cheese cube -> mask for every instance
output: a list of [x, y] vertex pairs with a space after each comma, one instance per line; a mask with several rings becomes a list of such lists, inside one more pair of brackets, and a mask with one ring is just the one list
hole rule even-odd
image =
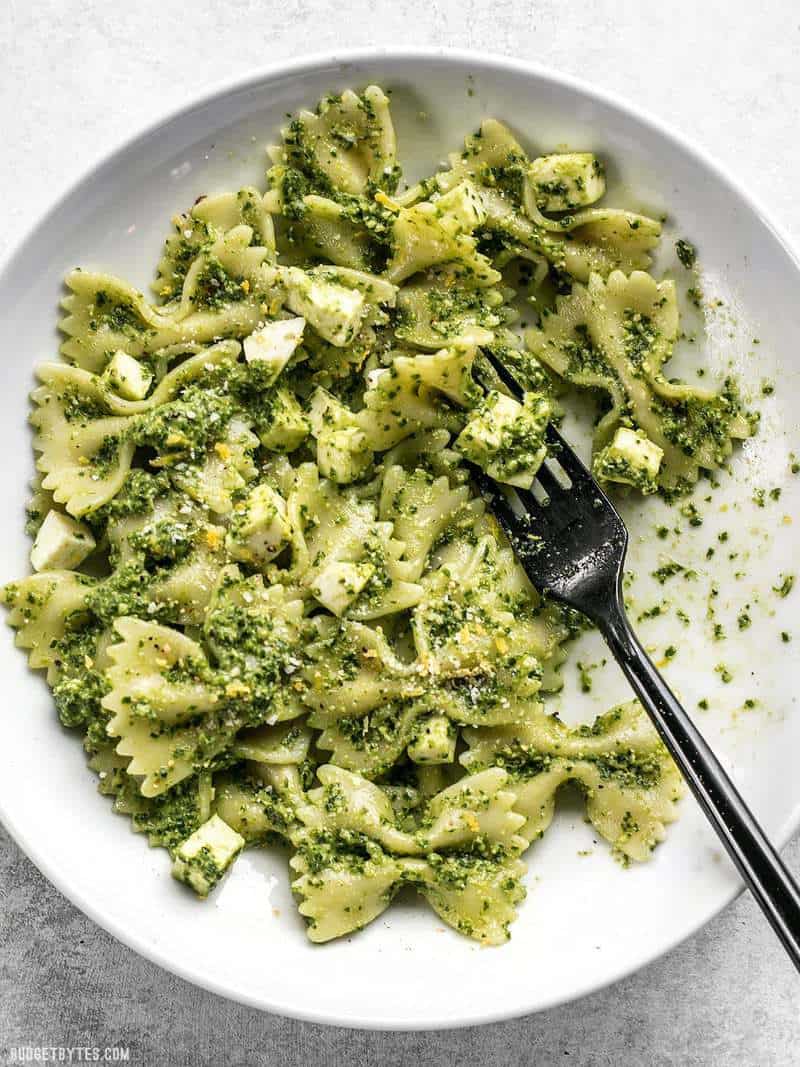
[[368, 562], [353, 563], [333, 560], [324, 567], [315, 577], [311, 586], [311, 592], [322, 606], [338, 617], [357, 597], [365, 587], [374, 573], [375, 569], [374, 565]]
[[605, 174], [603, 166], [593, 153], [564, 153], [543, 156], [536, 159], [530, 164], [529, 177], [533, 187], [534, 200], [542, 211], [565, 211], [593, 204], [605, 194]]
[[439, 764], [452, 762], [455, 758], [456, 736], [455, 730], [447, 717], [435, 715], [427, 718], [418, 723], [415, 739], [407, 746], [407, 752], [410, 759], [417, 764]]
[[369, 449], [365, 432], [358, 427], [350, 426], [339, 429], [324, 430], [317, 438], [317, 464], [322, 475], [341, 485], [349, 484], [356, 480], [368, 470], [372, 461], [373, 452]]
[[529, 489], [546, 455], [545, 431], [552, 412], [547, 399], [537, 393], [526, 393], [522, 405], [514, 399], [496, 391], [490, 391], [482, 403], [472, 412], [468, 422], [455, 442], [455, 447], [494, 479], [521, 488]]
[[317, 439], [317, 463], [322, 475], [340, 484], [349, 484], [361, 476], [369, 468], [373, 454], [368, 445], [366, 433], [357, 423], [355, 414], [325, 389], [318, 387], [312, 396], [309, 407], [309, 420], [312, 432]]
[[201, 897], [206, 897], [220, 880], [244, 846], [245, 839], [218, 816], [214, 814], [189, 837], [176, 848], [173, 859], [172, 874], [174, 878], [188, 885]]
[[659, 486], [657, 480], [664, 452], [656, 443], [652, 441], [640, 430], [626, 427], [619, 427], [609, 445], [596, 454], [593, 461], [593, 472], [599, 480], [616, 482], [633, 486], [646, 494], [655, 492]]
[[331, 282], [295, 267], [284, 269], [283, 275], [288, 290], [286, 303], [297, 316], [303, 316], [321, 336], [335, 346], [343, 347], [351, 343], [358, 332], [367, 309], [364, 294], [355, 289]]
[[308, 407], [308, 416], [312, 432], [316, 437], [332, 429], [340, 429], [354, 424], [354, 416], [352, 411], [327, 390], [318, 386], [312, 395]]
[[236, 559], [252, 563], [267, 563], [281, 552], [291, 541], [291, 529], [284, 500], [271, 486], [263, 483], [256, 486], [242, 502], [234, 509], [226, 542], [227, 551]]
[[486, 221], [487, 214], [475, 185], [466, 179], [434, 202], [435, 216], [439, 224], [452, 237], [470, 233]]
[[31, 563], [35, 571], [66, 569], [75, 569], [95, 549], [96, 542], [90, 530], [87, 526], [64, 514], [55, 510], [50, 510], [45, 518], [37, 534], [30, 555]]
[[122, 398], [129, 400], [140, 400], [146, 397], [154, 376], [140, 361], [121, 350], [116, 352], [107, 365], [102, 376], [107, 385]]
[[309, 433], [309, 424], [298, 401], [292, 392], [286, 389], [276, 388], [270, 399], [269, 426], [259, 432], [260, 441], [264, 447], [277, 452], [291, 452], [299, 446]]
[[286, 365], [301, 341], [306, 320], [300, 317], [266, 323], [243, 341], [245, 360], [249, 363], [257, 362], [267, 371], [270, 382], [274, 382]]

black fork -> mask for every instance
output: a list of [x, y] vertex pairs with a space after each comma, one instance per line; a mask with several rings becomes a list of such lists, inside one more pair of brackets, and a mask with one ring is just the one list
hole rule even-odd
[[[622, 590], [622, 576], [628, 541], [627, 530], [619, 514], [577, 455], [552, 425], [547, 430], [549, 458], [537, 473], [538, 491], [507, 490], [474, 467], [475, 480], [535, 587], [547, 596], [581, 612], [596, 624], [706, 815], [798, 970], [800, 966], [800, 889], [706, 741], [637, 640], [626, 615]], [[510, 393], [519, 399], [522, 390], [507, 369], [491, 356], [492, 366]]]

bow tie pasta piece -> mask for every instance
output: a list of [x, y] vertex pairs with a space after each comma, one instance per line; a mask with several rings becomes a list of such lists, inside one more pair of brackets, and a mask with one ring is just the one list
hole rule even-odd
[[304, 683], [303, 702], [313, 711], [312, 724], [321, 728], [340, 718], [360, 717], [391, 702], [422, 695], [425, 687], [414, 666], [400, 660], [391, 647], [383, 631], [359, 622], [320, 618], [316, 621], [317, 637], [307, 648], [308, 661], [300, 673]]
[[113, 665], [106, 672], [111, 689], [102, 704], [112, 715], [107, 727], [109, 736], [119, 738], [116, 748], [117, 755], [131, 757], [126, 773], [141, 778], [140, 792], [147, 797], [159, 795], [206, 766], [229, 745], [238, 723], [225, 708], [225, 702], [211, 679], [208, 661], [199, 644], [175, 630], [133, 618], [117, 619], [116, 628], [123, 641], [107, 650]]
[[540, 215], [538, 224], [525, 216], [498, 192], [488, 189], [482, 195], [486, 216], [485, 230], [494, 236], [498, 254], [505, 252], [518, 256], [526, 253], [544, 258], [554, 269], [582, 282], [586, 282], [593, 271], [605, 276], [614, 270], [630, 271], [647, 269], [651, 263], [650, 252], [657, 246], [662, 225], [654, 219], [623, 210], [590, 208], [550, 224]]
[[376, 315], [375, 309], [381, 306], [394, 309], [400, 289], [380, 275], [366, 271], [326, 264], [319, 264], [313, 268], [312, 276], [332, 284], [341, 286], [361, 293], [368, 306], [367, 310], [371, 317], [383, 321], [380, 315]]
[[381, 485], [379, 516], [382, 520], [393, 523], [394, 535], [404, 544], [404, 558], [412, 564], [415, 578], [419, 578], [425, 570], [432, 547], [447, 531], [461, 524], [469, 526], [481, 509], [479, 502], [472, 501], [469, 487], [462, 485], [451, 486], [451, 479], [444, 475], [437, 477], [424, 468], [406, 469], [399, 464], [386, 466]]
[[16, 645], [28, 652], [28, 664], [35, 669], [46, 668], [50, 671], [54, 668], [57, 657], [57, 645], [72, 623], [86, 612], [88, 594], [94, 584], [94, 580], [70, 571], [44, 571], [7, 585], [2, 590], [3, 603], [9, 608], [8, 624], [16, 630]]
[[440, 190], [451, 190], [466, 179], [478, 186], [497, 189], [511, 201], [517, 204], [522, 204], [523, 192], [530, 163], [522, 147], [507, 126], [492, 118], [483, 121], [478, 131], [466, 138], [464, 151], [449, 154], [450, 170], [436, 174], [435, 183]]
[[105, 395], [93, 375], [59, 364], [46, 364], [37, 372], [42, 384], [31, 394], [35, 407], [30, 420], [35, 429], [34, 447], [40, 453], [36, 466], [44, 475], [41, 487], [52, 492], [55, 501], [64, 505], [71, 516], [84, 516], [109, 501], [120, 489], [130, 468], [134, 447], [124, 436], [128, 421], [122, 417], [109, 415]]
[[303, 263], [309, 260], [320, 260], [341, 269], [352, 269], [360, 271], [382, 271], [390, 254], [394, 214], [376, 200], [365, 197], [339, 197], [343, 202], [314, 194], [307, 194], [304, 179], [296, 172], [277, 165], [268, 173], [274, 189], [265, 196], [279, 215], [278, 242], [282, 261]]
[[153, 847], [164, 847], [171, 851], [207, 821], [210, 816], [215, 790], [210, 772], [201, 772], [184, 780], [164, 794], [152, 797], [141, 796], [136, 778], [127, 773], [128, 758], [119, 756], [109, 743], [97, 750], [88, 763], [99, 776], [98, 790], [102, 795], [113, 797], [113, 812], [130, 818], [132, 830], [147, 835], [148, 843]]
[[322, 98], [315, 112], [304, 110], [283, 130], [283, 145], [272, 151], [274, 161], [294, 169], [304, 177], [310, 190], [327, 194], [334, 191], [352, 195], [364, 194], [370, 186], [394, 191], [399, 175], [396, 160], [396, 141], [387, 98], [379, 87], [372, 85], [359, 96], [350, 89], [339, 95]]
[[214, 657], [218, 677], [226, 699], [234, 707], [240, 726], [270, 725], [296, 718], [306, 710], [301, 703], [299, 689], [292, 684], [295, 673], [303, 666], [303, 603], [279, 584], [265, 586], [261, 574], [245, 578], [236, 565], [222, 568], [213, 597], [206, 611], [203, 635]]
[[528, 843], [517, 833], [525, 824], [524, 816], [512, 810], [516, 799], [514, 792], [507, 789], [508, 775], [499, 768], [491, 768], [462, 779], [436, 795], [429, 803], [415, 836], [419, 847], [426, 852], [465, 847], [479, 841], [501, 846], [513, 853], [522, 851]]
[[360, 96], [348, 91], [339, 97], [324, 98], [316, 113], [303, 112], [283, 130], [283, 144], [269, 150], [275, 165], [267, 173], [269, 189], [265, 201], [279, 217], [278, 246], [285, 255], [306, 262], [309, 258], [361, 270], [382, 270], [389, 253], [394, 212], [379, 201], [395, 189], [401, 173], [395, 158], [395, 139], [386, 97], [373, 85]]
[[402, 559], [403, 545], [392, 537], [392, 524], [378, 521], [375, 501], [361, 498], [351, 491], [337, 489], [327, 480], [320, 480], [317, 468], [310, 463], [297, 468], [295, 485], [287, 498], [287, 514], [293, 537], [291, 577], [334, 614], [367, 619], [406, 610], [416, 604], [422, 593], [422, 586], [410, 580], [413, 569]]
[[323, 943], [365, 927], [387, 909], [402, 882], [403, 864], [383, 851], [377, 844], [361, 835], [345, 832], [321, 831], [306, 838], [289, 863], [297, 876], [292, 883], [292, 890], [301, 899], [297, 909], [307, 922], [307, 935], [312, 942]]
[[149, 598], [145, 611], [176, 625], [202, 625], [218, 578], [221, 561], [221, 547], [222, 533], [221, 528], [208, 525], [202, 530], [196, 546], [184, 560], [161, 574], [157, 574], [147, 593]]
[[[506, 552], [501, 552], [494, 537], [486, 534], [462, 554], [456, 547], [440, 567], [425, 578], [425, 596], [414, 613], [411, 626], [420, 663], [435, 676], [472, 679], [475, 689], [475, 713], [494, 713], [492, 705], [505, 686], [518, 695], [534, 696], [541, 686], [541, 665], [538, 656], [549, 644], [544, 623], [540, 627], [536, 622], [536, 603], [528, 598], [527, 591], [518, 593], [502, 587], [502, 578], [511, 570]], [[485, 691], [477, 693], [481, 680], [491, 683]], [[505, 707], [512, 706], [506, 697]]]
[[445, 923], [483, 944], [496, 945], [508, 940], [510, 923], [516, 918], [516, 906], [526, 897], [522, 879], [526, 868], [520, 859], [508, 857], [502, 848], [488, 849], [485, 855], [478, 851], [432, 854], [426, 859], [392, 857], [369, 839], [345, 831], [319, 833], [304, 844], [290, 862], [297, 875], [292, 888], [301, 900], [299, 911], [307, 919], [307, 935], [312, 942], [323, 943], [364, 928], [387, 909], [397, 891], [405, 884], [415, 886]]
[[375, 840], [388, 852], [406, 855], [421, 855], [450, 848], [462, 848], [479, 840], [518, 851], [526, 847], [526, 841], [516, 833], [525, 824], [525, 817], [511, 810], [515, 801], [515, 794], [504, 789], [508, 779], [506, 772], [497, 767], [466, 777], [436, 795], [428, 804], [414, 832], [398, 828], [393, 806], [387, 793], [377, 785], [360, 776], [328, 763], [317, 769], [317, 776], [322, 786], [306, 793], [307, 803], [299, 807], [298, 816], [308, 830], [343, 830], [365, 835]]
[[[372, 372], [362, 411], [353, 412], [322, 388], [317, 388], [311, 399], [310, 418], [313, 433], [317, 441], [317, 462], [322, 474], [341, 484], [348, 484], [360, 478], [372, 466], [373, 450], [387, 448], [423, 427], [429, 428], [439, 421], [440, 395], [453, 404], [468, 406], [477, 402], [481, 394], [472, 376], [472, 368], [476, 355], [475, 347], [451, 347], [435, 353], [412, 356], [396, 355], [390, 367]], [[448, 413], [441, 409], [445, 422]]]
[[526, 898], [526, 890], [522, 880], [526, 872], [525, 863], [514, 855], [508, 856], [503, 848], [495, 847], [484, 852], [477, 850], [454, 854], [432, 855], [426, 863], [416, 860], [406, 860], [405, 871], [406, 880], [413, 882], [442, 920], [462, 934], [486, 945], [501, 945], [510, 938], [509, 926], [517, 918], [517, 906]]
[[[338, 716], [320, 712], [312, 714], [309, 721], [317, 728], [323, 728], [317, 740], [318, 747], [338, 766], [371, 780], [390, 771], [415, 739], [426, 708], [413, 700], [393, 703], [384, 703], [360, 715]], [[421, 685], [418, 678], [415, 686]], [[414, 683], [409, 683], [409, 688], [413, 688]]]
[[253, 332], [266, 315], [277, 313], [284, 295], [276, 271], [264, 262], [268, 250], [251, 246], [252, 230], [246, 226], [240, 226], [226, 234], [195, 259], [186, 274], [180, 299], [167, 307], [157, 307], [147, 303], [141, 293], [126, 283], [108, 275], [76, 270], [67, 275], [66, 283], [71, 292], [62, 303], [67, 314], [59, 326], [68, 337], [60, 349], [66, 359], [84, 369], [98, 373], [102, 371], [111, 355], [119, 350], [142, 361], [171, 346], [209, 343], [223, 337], [244, 337]]
[[302, 764], [307, 758], [314, 734], [308, 727], [295, 721], [270, 725], [266, 725], [241, 731], [237, 736], [232, 753], [239, 758], [249, 760], [261, 764], [275, 765]]
[[[482, 231], [494, 236], [493, 251], [504, 259], [503, 253], [541, 257], [555, 268], [585, 282], [592, 270], [605, 275], [616, 268], [628, 271], [647, 268], [651, 261], [649, 253], [657, 245], [662, 226], [655, 220], [628, 211], [587, 207], [554, 220], [541, 215], [540, 204], [549, 210], [565, 210], [567, 198], [570, 208], [590, 204], [603, 195], [604, 187], [597, 175], [602, 166], [591, 153], [545, 156], [531, 162], [518, 142], [504, 125], [492, 119], [484, 121], [478, 133], [467, 138], [464, 152], [450, 156], [451, 170], [436, 175], [437, 188], [450, 190], [467, 179], [475, 186], [483, 214]], [[562, 177], [557, 183], [545, 182], [548, 190], [544, 203], [540, 194], [543, 169], [554, 170], [568, 168], [571, 175], [569, 186]], [[580, 160], [584, 160], [586, 175], [574, 171]]]
[[460, 397], [468, 386], [467, 371], [475, 356], [475, 349], [445, 349], [437, 360], [425, 355], [411, 356], [397, 354], [389, 367], [377, 369], [369, 375], [367, 389], [363, 397], [363, 408], [355, 417], [364, 430], [369, 446], [377, 451], [390, 449], [408, 437], [423, 430], [447, 429], [454, 432], [461, 428], [462, 419], [441, 386], [451, 390], [455, 388]]
[[463, 182], [435, 200], [425, 200], [398, 211], [393, 224], [393, 255], [387, 266], [387, 278], [396, 285], [417, 273], [442, 264], [454, 263], [460, 272], [478, 287], [491, 287], [502, 278], [486, 257], [479, 252], [473, 231], [486, 222], [486, 214], [482, 199], [470, 182]]
[[392, 364], [401, 380], [412, 381], [442, 394], [453, 403], [463, 407], [471, 407], [481, 398], [481, 391], [473, 379], [472, 370], [478, 350], [474, 346], [451, 346], [430, 354], [422, 354], [414, 356], [397, 356]]
[[50, 571], [32, 575], [20, 582], [7, 585], [2, 592], [3, 603], [10, 609], [8, 619], [10, 625], [17, 630], [16, 645], [28, 651], [28, 664], [34, 669], [46, 669], [47, 684], [51, 687], [60, 722], [67, 728], [80, 727], [86, 731], [85, 746], [89, 751], [99, 742], [106, 743], [105, 727], [108, 716], [99, 703], [108, 690], [103, 673], [108, 664], [107, 649], [112, 636], [91, 614], [91, 598], [96, 586], [95, 580], [69, 571]]
[[605, 283], [596, 273], [590, 277], [588, 286], [574, 285], [571, 296], [558, 298], [556, 312], [543, 315], [541, 328], [528, 330], [525, 340], [533, 353], [570, 383], [607, 392], [613, 407], [598, 425], [595, 438], [595, 449], [603, 449], [619, 426], [632, 423], [664, 454], [658, 472], [658, 484], [667, 489], [685, 489], [695, 482], [701, 469], [716, 469], [731, 454], [733, 439], [750, 436], [753, 424], [743, 412], [730, 382], [719, 394], [666, 380], [661, 369], [670, 357], [678, 332], [678, 315], [674, 284], [669, 281], [657, 283], [648, 275], [638, 271], [628, 276], [614, 271]]
[[[248, 402], [256, 403], [262, 394], [253, 382], [251, 369], [229, 357], [224, 350], [206, 363], [196, 362], [198, 356], [186, 362], [194, 364], [183, 377], [170, 384], [174, 389], [172, 398], [139, 411], [130, 423], [127, 436], [139, 448], [145, 449], [150, 468], [165, 468], [172, 483], [195, 500], [220, 515], [229, 514], [235, 496], [258, 476], [253, 457], [261, 442], [251, 427], [258, 426], [265, 412], [260, 404], [250, 412]], [[182, 369], [177, 368], [158, 387], [157, 391]], [[241, 347], [234, 342], [237, 353]]]
[[405, 854], [419, 851], [411, 836], [396, 827], [394, 809], [388, 795], [379, 787], [362, 777], [327, 763], [316, 770], [321, 786], [306, 793], [306, 802], [298, 810], [298, 816], [305, 827], [310, 831], [333, 830], [349, 831], [374, 838], [385, 850]]
[[326, 765], [317, 772], [324, 786], [307, 794], [310, 803], [298, 810], [306, 831], [296, 834], [297, 854], [290, 863], [299, 875], [292, 887], [301, 898], [300, 912], [309, 920], [308, 934], [311, 941], [326, 941], [365, 926], [388, 906], [396, 890], [404, 883], [415, 885], [447, 923], [478, 940], [496, 944], [508, 937], [507, 928], [524, 893], [521, 883], [524, 866], [515, 858], [524, 843], [516, 834], [522, 818], [509, 810], [515, 798], [503, 790], [507, 775], [498, 769], [467, 778], [434, 797], [423, 815], [420, 827], [415, 833], [398, 829], [390, 799], [382, 789], [340, 769]]
[[[43, 364], [38, 372], [42, 385], [31, 394], [36, 407], [30, 419], [36, 430], [34, 446], [41, 454], [36, 464], [43, 474], [42, 488], [47, 491], [73, 515], [87, 515], [108, 503], [120, 490], [128, 477], [135, 444], [141, 439], [141, 425], [125, 416], [143, 415], [152, 409], [159, 409], [180, 391], [216, 367], [225, 365], [235, 358], [240, 348], [236, 342], [223, 342], [189, 359], [165, 376], [148, 399], [132, 402], [115, 395], [103, 379], [89, 372], [62, 364]], [[174, 425], [164, 436], [176, 433]]]
[[273, 263], [275, 256], [275, 237], [273, 220], [264, 203], [263, 195], [252, 187], [246, 187], [236, 192], [203, 197], [195, 203], [189, 212], [175, 216], [172, 220], [173, 231], [165, 242], [162, 258], [157, 267], [153, 291], [166, 304], [180, 298], [186, 276], [194, 261], [226, 233], [242, 225], [249, 227], [252, 231], [251, 244], [266, 250], [265, 260]]
[[[565, 633], [548, 611], [529, 617], [522, 610], [516, 623], [517, 640], [533, 653], [530, 657], [514, 653], [499, 657], [496, 643], [490, 643], [488, 654], [479, 658], [477, 665], [470, 649], [439, 676], [424, 659], [408, 663], [398, 660], [382, 632], [360, 624], [319, 625], [320, 638], [308, 648], [309, 663], [301, 673], [305, 688], [301, 699], [312, 709], [310, 725], [323, 731], [317, 741], [320, 748], [332, 751], [331, 761], [371, 779], [387, 770], [407, 749], [416, 761], [442, 758], [422, 747], [429, 729], [445, 718], [455, 724], [507, 723], [524, 719], [530, 697], [539, 690], [540, 661], [549, 663]], [[496, 573], [501, 581], [509, 561], [501, 557]], [[514, 616], [507, 613], [501, 617], [509, 626]]]
[[661, 234], [661, 223], [644, 215], [617, 209], [590, 208], [562, 219], [560, 228], [564, 237], [555, 266], [561, 266], [567, 274], [581, 282], [587, 282], [593, 271], [607, 277], [612, 271], [620, 270], [626, 273], [649, 268], [652, 262], [651, 253], [658, 245]]
[[[84, 390], [101, 399], [112, 415], [131, 416], [149, 411], [173, 400], [194, 383], [211, 376], [215, 368], [235, 365], [242, 347], [235, 339], [219, 342], [206, 348], [195, 345], [185, 346], [186, 351], [163, 350], [155, 354], [159, 362], [165, 362], [173, 356], [188, 356], [162, 377], [150, 395], [137, 399], [131, 399], [120, 394], [112, 378], [108, 373], [110, 362], [103, 375], [96, 375], [74, 368], [75, 380], [85, 382]], [[115, 355], [126, 356], [122, 351]]]
[[170, 465], [170, 476], [175, 485], [199, 503], [205, 506], [218, 515], [229, 515], [234, 507], [234, 500], [257, 476], [257, 469], [252, 458], [259, 445], [259, 438], [252, 432], [248, 423], [238, 417], [232, 417], [220, 440], [214, 442], [213, 446], [201, 462], [190, 463], [183, 459]]
[[644, 861], [665, 835], [665, 825], [677, 818], [676, 803], [684, 792], [680, 775], [647, 717], [635, 701], [599, 717], [592, 725], [571, 729], [539, 708], [526, 725], [465, 730], [469, 750], [461, 760], [470, 773], [487, 765], [504, 767], [511, 777], [509, 788], [516, 793], [515, 810], [527, 817], [521, 833], [530, 842], [542, 836], [552, 820], [556, 794], [562, 783], [575, 782], [584, 793], [588, 819], [623, 859]]
[[370, 503], [346, 492], [341, 492], [328, 480], [321, 478], [315, 464], [307, 463], [295, 468], [292, 486], [286, 495], [288, 520], [292, 533], [292, 569], [295, 578], [311, 577], [328, 558], [356, 561], [369, 533], [375, 511]]
[[[253, 231], [250, 226], [242, 225], [234, 228], [216, 240], [195, 259], [186, 274], [179, 300], [171, 311], [176, 322], [181, 324], [179, 341], [208, 341], [227, 334], [241, 335], [244, 325], [253, 319], [252, 311], [274, 314], [280, 304], [279, 273], [268, 264], [269, 249], [253, 244]], [[209, 337], [209, 327], [218, 327]]]
[[502, 319], [504, 299], [500, 288], [477, 285], [470, 274], [451, 266], [428, 271], [399, 289], [397, 300], [398, 318], [395, 335], [399, 341], [425, 349], [439, 349], [445, 346], [457, 345], [465, 347], [490, 344]]
[[112, 573], [97, 584], [90, 594], [90, 608], [95, 616], [109, 626], [121, 615], [144, 615], [155, 621], [184, 625], [201, 625], [223, 562], [224, 529], [208, 521], [207, 514], [190, 500], [171, 492], [170, 482], [162, 476], [138, 470], [127, 481], [123, 490], [98, 516], [91, 516], [108, 539]]
[[290, 841], [295, 836], [300, 825], [297, 818], [297, 806], [305, 801], [299, 769], [294, 765], [268, 765], [249, 762], [242, 771], [224, 773], [215, 780], [214, 810], [228, 825], [243, 837], [248, 844], [262, 844], [273, 834]]

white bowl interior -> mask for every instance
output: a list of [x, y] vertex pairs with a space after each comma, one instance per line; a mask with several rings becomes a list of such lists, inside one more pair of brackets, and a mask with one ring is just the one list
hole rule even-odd
[[[676, 541], [654, 538], [655, 525], [676, 520], [658, 501], [630, 507], [633, 617], [665, 596], [694, 616], [687, 631], [673, 617], [641, 624], [645, 640], [659, 650], [673, 641], [680, 648], [667, 673], [690, 707], [706, 696], [712, 705], [700, 720], [770, 832], [782, 840], [797, 823], [800, 793], [795, 754], [800, 748], [795, 645], [781, 642], [780, 631], [792, 631], [795, 604], [770, 592], [796, 565], [790, 517], [798, 512], [798, 482], [789, 472], [789, 453], [799, 453], [800, 382], [795, 358], [800, 336], [793, 314], [799, 269], [781, 240], [749, 200], [696, 153], [632, 111], [552, 75], [499, 60], [410, 53], [313, 62], [268, 75], [217, 95], [149, 131], [84, 179], [29, 237], [8, 265], [0, 286], [0, 330], [7, 368], [0, 404], [3, 581], [27, 571], [23, 513], [33, 462], [25, 412], [34, 364], [55, 357], [61, 277], [74, 264], [106, 269], [147, 286], [172, 214], [189, 206], [198, 195], [264, 181], [264, 149], [287, 114], [330, 91], [375, 81], [391, 89], [402, 158], [408, 177], [431, 172], [487, 114], [509, 121], [528, 149], [593, 148], [610, 162], [613, 202], [669, 213], [664, 264], [686, 281], [669, 250], [675, 237], [686, 234], [699, 246], [706, 291], [724, 300], [696, 344], [686, 344], [679, 358], [687, 368], [700, 353], [723, 376], [730, 364], [755, 395], [766, 377], [777, 382], [776, 394], [762, 400], [762, 433], [743, 447], [710, 504], [706, 482], [695, 495], [705, 520]], [[58, 887], [97, 921], [143, 954], [210, 989], [272, 1011], [355, 1026], [428, 1027], [475, 1023], [536, 1010], [577, 996], [621, 976], [664, 951], [709, 918], [737, 890], [737, 878], [691, 799], [650, 864], [623, 871], [583, 823], [580, 806], [566, 798], [548, 835], [529, 852], [528, 896], [506, 947], [486, 951], [448, 931], [422, 902], [402, 897], [366, 932], [320, 948], [307, 943], [288, 888], [286, 857], [278, 852], [248, 853], [209, 902], [201, 905], [170, 878], [167, 854], [153, 850], [97, 794], [78, 742], [60, 728], [44, 681], [32, 675], [8, 633], [0, 646], [6, 694], [0, 720], [0, 813], [15, 838]], [[565, 669], [567, 685], [553, 703], [568, 720], [590, 718], [627, 694], [613, 665], [597, 668], [591, 695], [579, 693], [574, 662], [601, 659], [601, 645], [589, 636]], [[664, 553], [697, 570], [694, 581], [676, 578], [662, 588], [648, 576]], [[711, 580], [720, 586], [715, 608], [730, 636], [714, 643], [706, 612]], [[781, 499], [760, 509], [750, 498], [757, 487], [782, 488]], [[735, 617], [749, 603], [752, 626], [740, 632]], [[713, 667], [725, 662], [734, 680], [724, 685]], [[723, 547], [715, 535], [725, 528], [731, 537]]]

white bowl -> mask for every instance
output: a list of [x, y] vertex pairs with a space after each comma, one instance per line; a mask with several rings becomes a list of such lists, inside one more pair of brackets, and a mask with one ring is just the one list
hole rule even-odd
[[[263, 180], [263, 146], [274, 138], [285, 115], [333, 90], [374, 81], [392, 89], [402, 160], [411, 176], [428, 173], [488, 114], [507, 120], [530, 147], [595, 149], [607, 160], [617, 201], [671, 214], [664, 245], [685, 234], [699, 246], [706, 290], [724, 297], [701, 348], [719, 373], [731, 362], [756, 391], [763, 376], [777, 381], [777, 393], [765, 400], [762, 433], [738, 452], [733, 471], [705, 510], [705, 522], [674, 550], [700, 571], [697, 580], [659, 588], [646, 578], [655, 558], [671, 546], [652, 537], [662, 505], [628, 509], [634, 540], [630, 566], [640, 573], [642, 607], [664, 594], [694, 604], [697, 621], [670, 667], [670, 678], [692, 708], [703, 695], [713, 704], [701, 721], [766, 827], [782, 843], [800, 822], [798, 683], [796, 658], [778, 634], [792, 628], [792, 597], [780, 601], [769, 588], [796, 563], [791, 528], [782, 518], [797, 513], [798, 485], [787, 471], [792, 447], [800, 456], [797, 300], [800, 272], [785, 242], [754, 201], [706, 157], [631, 105], [533, 65], [465, 53], [406, 50], [316, 57], [237, 80], [157, 123], [86, 174], [30, 233], [6, 265], [0, 284], [0, 335], [6, 360], [0, 419], [3, 581], [26, 573], [28, 548], [22, 512], [33, 467], [25, 410], [34, 364], [55, 355], [57, 308], [63, 274], [74, 265], [101, 267], [147, 285], [172, 213], [189, 206], [199, 194]], [[29, 672], [9, 633], [0, 640], [0, 660], [6, 691], [0, 722], [0, 815], [15, 839], [52, 882], [86, 913], [136, 951], [203, 987], [258, 1007], [311, 1020], [362, 1027], [427, 1028], [474, 1024], [535, 1011], [581, 996], [638, 968], [697, 929], [733, 898], [740, 884], [691, 799], [650, 864], [623, 871], [593, 837], [568, 799], [547, 836], [529, 852], [529, 893], [507, 946], [487, 951], [445, 929], [423, 903], [403, 899], [360, 935], [318, 948], [307, 942], [290, 896], [285, 856], [275, 852], [247, 853], [209, 903], [201, 904], [170, 878], [166, 853], [150, 849], [98, 795], [77, 741], [60, 728], [44, 681]], [[719, 548], [719, 617], [731, 617], [762, 588], [768, 591], [751, 607], [752, 627], [719, 646], [710, 641], [705, 599], [711, 578], [703, 552], [725, 524], [740, 555], [735, 563]], [[569, 666], [566, 691], [555, 703], [568, 719], [595, 714], [626, 694], [612, 666], [597, 674], [590, 698], [579, 695]], [[751, 503], [752, 486], [784, 486], [781, 500], [761, 510]], [[722, 660], [733, 669], [734, 682], [722, 686], [712, 667]], [[672, 637], [669, 622], [665, 630], [642, 631], [660, 648]], [[749, 695], [760, 703], [750, 712], [736, 713]], [[590, 642], [577, 659], [595, 654]]]

